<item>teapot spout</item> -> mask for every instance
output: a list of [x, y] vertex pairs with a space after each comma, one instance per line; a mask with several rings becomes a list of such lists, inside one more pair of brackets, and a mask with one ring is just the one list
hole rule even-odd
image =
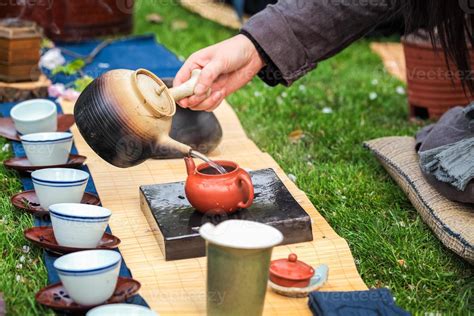
[[184, 158], [186, 166], [187, 174], [190, 175], [194, 174], [196, 170], [196, 167], [193, 158], [189, 156], [188, 156], [184, 157]]

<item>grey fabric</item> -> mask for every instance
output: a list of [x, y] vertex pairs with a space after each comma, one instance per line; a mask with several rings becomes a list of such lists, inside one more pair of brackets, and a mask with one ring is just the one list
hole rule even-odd
[[425, 141], [435, 126], [437, 124], [430, 124], [419, 130], [416, 135], [416, 143], [415, 148], [417, 152], [419, 151], [421, 146]]
[[451, 200], [466, 203], [474, 203], [474, 102], [465, 108], [461, 107], [455, 107], [444, 114], [440, 119], [438, 123], [427, 126], [418, 132], [416, 136], [416, 148], [418, 151], [420, 159], [420, 166], [425, 177], [430, 184], [440, 193]]
[[420, 152], [420, 165], [423, 171], [432, 175], [440, 181], [450, 184], [462, 192], [466, 189], [467, 185], [474, 177], [474, 137], [459, 141], [455, 143]]
[[398, 13], [399, 3], [394, 0], [372, 0], [357, 4], [345, 1], [311, 0], [280, 0], [277, 4], [268, 6], [266, 9], [255, 15], [243, 26], [242, 30], [251, 35], [276, 66], [280, 74], [274, 76], [281, 76], [284, 84], [288, 85], [316, 67], [317, 63], [334, 55], [370, 31], [383, 21]]
[[447, 199], [451, 201], [465, 203], [470, 204], [474, 204], [474, 181], [471, 181], [466, 187], [465, 191], [459, 191], [458, 189], [447, 183], [442, 182], [436, 179], [435, 177], [428, 173], [422, 172], [422, 174], [427, 183], [431, 185], [436, 191]]
[[443, 115], [436, 124], [427, 126], [418, 132], [416, 136], [417, 145], [420, 152], [436, 148], [442, 146], [454, 143], [467, 138], [474, 137], [474, 133], [470, 128], [470, 120], [466, 117], [464, 107], [459, 106], [450, 110]]

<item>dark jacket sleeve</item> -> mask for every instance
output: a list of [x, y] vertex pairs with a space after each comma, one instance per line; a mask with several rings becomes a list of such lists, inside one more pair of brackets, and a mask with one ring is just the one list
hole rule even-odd
[[371, 30], [381, 22], [399, 12], [398, 0], [360, 0], [356, 1], [344, 0], [280, 0], [277, 4], [271, 5], [253, 17], [243, 26], [241, 33], [250, 38], [256, 45], [267, 65], [259, 74], [262, 79], [272, 85], [279, 83], [289, 85], [316, 67], [317, 63], [334, 55]]

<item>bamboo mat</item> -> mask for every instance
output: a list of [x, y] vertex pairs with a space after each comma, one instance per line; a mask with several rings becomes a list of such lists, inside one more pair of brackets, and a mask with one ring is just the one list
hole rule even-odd
[[[72, 130], [77, 148], [81, 154], [88, 157], [87, 162], [103, 205], [114, 212], [110, 222], [111, 229], [122, 241], [120, 249], [133, 275], [142, 285], [140, 292], [153, 309], [163, 315], [186, 315], [205, 314], [206, 302], [206, 258], [189, 259], [166, 262], [155, 237], [140, 209], [139, 194], [139, 186], [144, 185], [186, 180], [185, 164], [181, 159], [165, 160], [150, 160], [136, 167], [125, 169], [113, 167], [98, 157], [85, 142], [74, 125]], [[314, 241], [278, 247], [274, 250], [273, 259], [287, 257], [290, 252], [296, 252], [300, 259], [314, 266], [324, 262], [329, 265], [329, 280], [322, 290], [327, 291], [341, 291], [362, 290], [367, 289], [356, 269], [352, 255], [345, 240], [338, 236], [325, 220], [316, 210], [307, 197], [286, 175], [270, 155], [261, 152], [253, 142], [248, 139], [236, 115], [228, 104], [224, 103], [215, 112], [224, 130], [224, 137], [222, 143], [210, 157], [218, 159], [226, 159], [238, 162], [240, 166], [248, 169], [273, 168], [295, 198], [312, 218]], [[306, 298], [298, 299], [283, 297], [268, 290], [265, 303], [264, 315], [310, 315]], [[72, 113], [73, 104], [62, 102], [65, 113]]]
[[371, 49], [380, 56], [383, 62], [385, 67], [389, 73], [403, 82], [406, 82], [406, 72], [405, 57], [402, 44], [400, 43], [377, 43], [375, 42], [370, 44]]

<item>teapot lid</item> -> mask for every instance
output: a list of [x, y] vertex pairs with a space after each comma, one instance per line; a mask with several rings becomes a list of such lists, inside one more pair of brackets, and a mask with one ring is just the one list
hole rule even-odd
[[300, 280], [306, 280], [311, 278], [315, 273], [313, 268], [307, 264], [301, 261], [297, 260], [297, 254], [291, 253], [288, 258], [275, 260], [271, 262], [270, 267], [270, 274], [279, 278], [293, 281]]
[[167, 88], [163, 81], [161, 80], [155, 75], [149, 71], [144, 69], [140, 69], [134, 72], [134, 77], [137, 88], [144, 100], [145, 105], [149, 106], [149, 109], [153, 112], [155, 116], [160, 117], [166, 116], [169, 117], [174, 115], [176, 111], [176, 105]]

